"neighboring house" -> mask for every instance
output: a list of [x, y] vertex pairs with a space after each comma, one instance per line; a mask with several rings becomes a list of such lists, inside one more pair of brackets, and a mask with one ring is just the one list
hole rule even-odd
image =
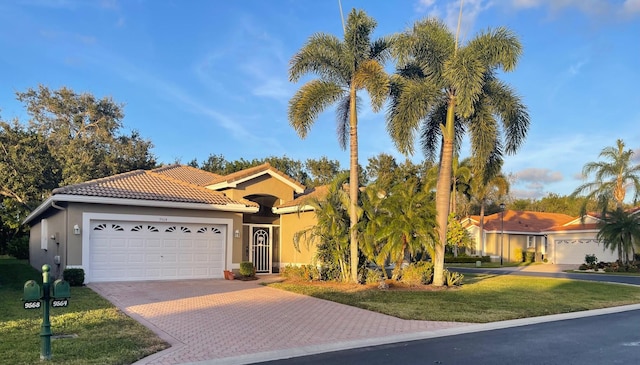
[[[599, 218], [595, 215], [587, 215], [583, 219], [562, 214], [526, 211], [518, 211], [509, 210], [484, 217], [484, 232], [480, 232], [479, 224], [480, 216], [466, 217], [462, 222], [473, 238], [476, 245], [473, 249], [474, 254], [491, 256], [493, 261], [499, 261], [501, 256], [505, 262], [511, 262], [516, 260], [518, 252], [534, 252], [537, 262], [546, 259], [549, 263], [575, 265], [584, 263], [586, 254], [593, 254], [601, 261], [617, 261], [617, 253], [604, 249], [602, 243], [596, 239], [598, 231], [597, 225]], [[484, 235], [484, 246], [481, 247], [480, 234]]]
[[289, 264], [309, 264], [313, 253], [302, 244], [300, 251], [293, 249], [292, 238], [294, 233], [315, 223], [314, 213], [304, 209], [299, 215], [297, 205], [305, 191], [305, 187], [268, 164], [264, 164], [224, 176], [181, 165], [172, 165], [150, 170], [138, 170], [55, 189], [50, 197], [31, 213], [23, 222], [30, 225], [30, 263], [37, 268], [46, 263], [52, 265], [54, 275], [59, 277], [65, 268], [82, 268], [85, 272], [85, 282], [180, 279], [203, 278], [222, 278], [224, 270], [238, 269], [241, 261], [252, 261], [258, 273], [278, 272], [280, 267]]

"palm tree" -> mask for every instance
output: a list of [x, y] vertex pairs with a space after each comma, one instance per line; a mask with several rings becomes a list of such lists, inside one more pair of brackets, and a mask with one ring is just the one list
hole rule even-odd
[[433, 256], [437, 233], [435, 229], [435, 213], [432, 194], [427, 187], [419, 183], [416, 177], [405, 181], [398, 181], [387, 193], [373, 185], [367, 187], [363, 202], [366, 228], [362, 230], [366, 248], [363, 247], [366, 255], [380, 266], [388, 260], [395, 263], [396, 267], [401, 267], [406, 254], [415, 255], [425, 251]]
[[593, 181], [582, 184], [572, 193], [571, 197], [575, 197], [586, 193], [586, 199], [583, 204], [581, 210], [581, 215], [586, 214], [586, 205], [588, 201], [596, 200], [598, 203], [598, 208], [604, 211], [608, 208], [609, 202], [614, 198], [617, 208], [622, 208], [625, 197], [628, 190], [634, 190], [634, 204], [640, 195], [640, 164], [636, 165], [632, 165], [632, 158], [634, 153], [632, 149], [625, 150], [624, 142], [619, 138], [616, 143], [616, 147], [606, 147], [600, 152], [599, 157], [608, 161], [589, 162], [583, 166], [582, 174], [585, 178], [592, 174], [595, 174]]
[[342, 148], [346, 148], [347, 138], [350, 143], [350, 178], [349, 182], [350, 208], [350, 243], [351, 279], [357, 283], [358, 243], [355, 227], [357, 223], [357, 208], [359, 183], [358, 179], [357, 90], [365, 89], [369, 94], [374, 112], [380, 110], [388, 96], [389, 79], [383, 67], [384, 62], [389, 56], [389, 41], [383, 38], [371, 42], [371, 35], [377, 23], [362, 11], [353, 9], [347, 19], [343, 41], [334, 36], [322, 33], [312, 35], [302, 48], [295, 54], [290, 63], [289, 77], [292, 82], [296, 82], [303, 76], [310, 73], [318, 75], [318, 79], [311, 80], [302, 86], [290, 100], [288, 114], [289, 122], [301, 138], [305, 138], [308, 132], [320, 113], [333, 104], [337, 104], [337, 128], [338, 138]]
[[509, 192], [509, 184], [508, 180], [504, 175], [500, 173], [494, 176], [487, 176], [487, 173], [474, 175], [471, 181], [472, 196], [478, 203], [480, 207], [480, 219], [479, 223], [480, 237], [480, 241], [479, 246], [484, 250], [484, 224], [485, 210], [488, 200], [496, 201], [499, 200]]
[[599, 224], [599, 231], [597, 235], [597, 239], [602, 241], [605, 249], [610, 248], [611, 252], [618, 251], [619, 262], [629, 263], [630, 259], [630, 252], [632, 259], [635, 255], [635, 246], [640, 247], [640, 213], [636, 212], [628, 212], [619, 207], [615, 211], [606, 212]]
[[436, 247], [434, 262], [434, 285], [443, 286], [444, 252], [452, 176], [452, 165], [454, 153], [461, 143], [463, 135], [468, 132], [470, 136], [473, 168], [478, 171], [483, 170], [485, 165], [496, 165], [491, 161], [501, 161], [504, 153], [510, 154], [515, 153], [523, 142], [528, 131], [529, 117], [526, 108], [513, 90], [498, 79], [498, 71], [513, 71], [522, 51], [517, 35], [502, 27], [481, 33], [460, 48], [457, 39], [442, 21], [431, 18], [415, 23], [413, 27], [394, 39], [394, 53], [398, 59], [397, 75], [392, 77], [391, 100], [387, 121], [387, 128], [398, 149], [404, 153], [413, 153], [413, 142], [417, 131], [421, 130], [421, 145], [427, 159], [433, 161], [440, 149], [440, 167], [436, 192], [437, 221], [439, 228], [439, 243]]
[[457, 217], [459, 216], [457, 210], [457, 199], [460, 194], [469, 200], [470, 196], [470, 185], [472, 173], [469, 167], [471, 161], [467, 158], [459, 162], [458, 156], [454, 156], [452, 167], [452, 191], [449, 211]]
[[349, 267], [349, 218], [348, 211], [350, 204], [349, 197], [343, 187], [347, 180], [347, 174], [340, 174], [327, 188], [327, 195], [308, 199], [299, 206], [307, 205], [313, 207], [317, 222], [315, 225], [294, 234], [294, 247], [299, 250], [300, 241], [304, 239], [307, 244], [315, 244], [317, 251], [316, 258], [321, 265], [330, 267], [339, 273], [338, 279], [342, 281], [348, 281], [350, 276]]

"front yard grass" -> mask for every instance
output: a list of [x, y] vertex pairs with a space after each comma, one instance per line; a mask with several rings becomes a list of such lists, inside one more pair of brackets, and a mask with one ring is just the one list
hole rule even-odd
[[382, 313], [405, 319], [416, 320], [447, 321], [481, 323], [595, 309], [623, 305], [640, 303], [640, 288], [631, 286], [570, 280], [501, 275], [477, 275], [465, 274], [464, 285], [456, 288], [434, 288], [428, 287], [412, 289], [398, 286], [389, 290], [379, 290], [376, 285], [361, 285], [315, 282], [304, 282], [286, 281], [269, 285], [273, 287]]
[[[129, 364], [168, 347], [166, 343], [145, 327], [127, 316], [90, 289], [85, 287], [72, 287], [68, 308], [50, 308], [51, 328], [54, 335], [69, 335], [74, 337], [55, 339], [51, 340], [52, 360], [46, 363], [53, 364]], [[40, 327], [42, 323], [42, 309], [25, 310], [21, 301], [24, 282], [31, 279], [35, 280], [42, 286], [42, 274], [31, 267], [24, 261], [0, 257], [0, 355], [0, 364], [40, 364]]]

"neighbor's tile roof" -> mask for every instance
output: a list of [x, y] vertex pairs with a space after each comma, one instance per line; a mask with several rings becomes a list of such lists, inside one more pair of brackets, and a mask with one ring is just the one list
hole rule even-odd
[[306, 191], [291, 201], [285, 202], [278, 206], [278, 208], [293, 207], [303, 204], [308, 200], [314, 198], [322, 200], [328, 193], [328, 185], [324, 185], [322, 186], [315, 187]]
[[[549, 230], [554, 227], [563, 225], [576, 219], [576, 218], [565, 214], [541, 212], [523, 211], [508, 210], [504, 212], [504, 231], [519, 232], [540, 232]], [[497, 231], [502, 229], [501, 213], [499, 212], [484, 217], [484, 229], [487, 231]], [[473, 221], [474, 225], [479, 225], [480, 216], [470, 216]]]
[[274, 172], [298, 187], [302, 190], [306, 188], [301, 184], [299, 182], [280, 171], [272, 166], [268, 162], [263, 164], [242, 170], [220, 177], [208, 185], [211, 185], [221, 183], [231, 183], [248, 178], [254, 175], [257, 175], [268, 170]]
[[230, 199], [222, 193], [210, 190], [203, 187], [162, 174], [152, 171], [137, 170], [125, 173], [59, 188], [52, 191], [53, 195], [60, 194], [112, 198], [159, 201], [207, 204], [223, 205], [234, 204], [239, 204], [247, 206], [258, 207], [257, 203], [246, 201], [241, 202]]
[[176, 179], [204, 187], [210, 185], [216, 180], [220, 179], [221, 175], [216, 174], [189, 166], [174, 164], [172, 165], [164, 166], [150, 171], [152, 172], [164, 175]]

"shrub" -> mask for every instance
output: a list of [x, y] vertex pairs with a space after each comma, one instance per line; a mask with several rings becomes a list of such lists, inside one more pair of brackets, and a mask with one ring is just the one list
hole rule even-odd
[[433, 278], [433, 264], [429, 262], [423, 261], [419, 261], [411, 264], [403, 270], [401, 280], [404, 283], [410, 286], [428, 285], [432, 282]]
[[365, 275], [365, 280], [364, 280], [366, 284], [377, 284], [383, 279], [382, 272], [377, 268], [366, 268]]
[[80, 268], [68, 268], [63, 271], [63, 276], [64, 280], [68, 282], [70, 286], [82, 286], [84, 282], [85, 276], [84, 270]]
[[243, 261], [240, 263], [240, 267], [239, 271], [240, 275], [244, 276], [245, 277], [251, 277], [255, 276], [255, 268], [252, 262], [248, 261]]
[[514, 256], [513, 258], [515, 262], [522, 262], [524, 261], [523, 250], [522, 248], [515, 248], [514, 251]]
[[588, 254], [586, 255], [585, 256], [585, 263], [588, 265], [596, 265], [598, 261], [597, 256], [596, 258], [595, 254]]
[[286, 278], [294, 280], [302, 280], [307, 281], [316, 280], [320, 280], [320, 272], [316, 266], [310, 265], [295, 266], [293, 265], [288, 265], [282, 269], [280, 275]]
[[464, 275], [458, 272], [451, 272], [445, 269], [443, 274], [444, 276], [444, 281], [448, 287], [457, 286], [463, 285], [462, 284], [462, 280], [463, 282]]
[[585, 264], [581, 264], [578, 269], [581, 270], [585, 270], [589, 269], [589, 266]]
[[535, 252], [531, 252], [527, 251], [525, 254], [525, 262], [528, 263], [534, 262], [535, 258]]
[[9, 240], [7, 247], [7, 251], [9, 255], [14, 257], [17, 259], [29, 259], [29, 236], [20, 236]]

